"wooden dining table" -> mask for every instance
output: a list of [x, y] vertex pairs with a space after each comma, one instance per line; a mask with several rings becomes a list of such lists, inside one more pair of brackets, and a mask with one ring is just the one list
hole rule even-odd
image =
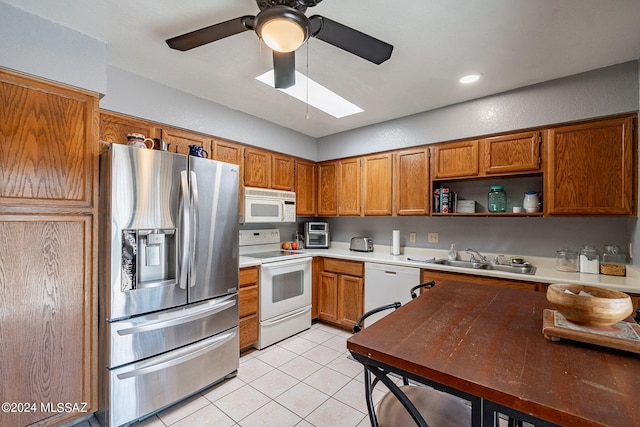
[[640, 427], [640, 358], [638, 354], [568, 340], [552, 341], [543, 336], [543, 310], [552, 308], [543, 293], [539, 292], [458, 281], [446, 280], [348, 339], [347, 348], [356, 360], [384, 371], [406, 375], [413, 380], [464, 396], [472, 396], [474, 404], [472, 426], [492, 426], [497, 412], [537, 425]]

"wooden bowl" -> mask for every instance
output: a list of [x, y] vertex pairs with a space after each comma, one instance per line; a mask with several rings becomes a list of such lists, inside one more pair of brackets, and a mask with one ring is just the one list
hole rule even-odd
[[[618, 291], [592, 286], [568, 284], [551, 284], [548, 288], [546, 295], [548, 301], [568, 320], [574, 323], [589, 326], [609, 326], [625, 319], [634, 311], [629, 295]], [[588, 293], [592, 296], [578, 295], [581, 291]], [[572, 292], [567, 294], [566, 290]]]

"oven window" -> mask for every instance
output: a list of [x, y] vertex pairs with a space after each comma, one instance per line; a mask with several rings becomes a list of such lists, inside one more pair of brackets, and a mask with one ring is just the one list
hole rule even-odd
[[282, 301], [302, 295], [304, 291], [303, 281], [304, 283], [303, 271], [300, 270], [273, 276], [272, 281], [272, 303], [276, 303]]

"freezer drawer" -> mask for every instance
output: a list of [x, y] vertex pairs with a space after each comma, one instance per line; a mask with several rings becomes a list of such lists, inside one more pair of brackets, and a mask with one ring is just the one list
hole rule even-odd
[[238, 298], [236, 293], [201, 303], [141, 316], [121, 321], [106, 323], [108, 331], [110, 349], [107, 353], [110, 359], [106, 362], [107, 367], [113, 368], [175, 349], [196, 341], [209, 337], [238, 325]]
[[109, 397], [109, 406], [105, 414], [107, 427], [116, 427], [140, 418], [178, 401], [214, 383], [237, 370], [239, 365], [239, 342], [238, 327], [207, 339], [153, 358], [118, 368], [107, 372], [109, 388], [107, 392]]

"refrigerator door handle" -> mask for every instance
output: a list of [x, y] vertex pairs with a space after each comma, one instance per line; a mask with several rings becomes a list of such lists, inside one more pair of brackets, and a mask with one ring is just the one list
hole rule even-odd
[[180, 207], [179, 214], [181, 218], [179, 222], [181, 228], [180, 245], [179, 278], [179, 286], [182, 290], [187, 288], [187, 278], [189, 262], [189, 241], [190, 229], [189, 206], [189, 189], [186, 171], [180, 171], [181, 185]]
[[137, 377], [178, 365], [195, 358], [216, 348], [221, 346], [236, 336], [236, 331], [221, 334], [214, 342], [198, 349], [186, 348], [174, 357], [163, 357], [156, 363], [152, 363], [148, 365], [126, 372], [116, 375], [120, 380]]
[[124, 329], [118, 330], [117, 334], [121, 336], [128, 335], [132, 335], [145, 332], [172, 327], [192, 322], [196, 320], [208, 317], [212, 315], [234, 307], [236, 303], [235, 299], [227, 299], [214, 305], [209, 305], [203, 310], [185, 315], [182, 311], [174, 316], [161, 319], [155, 322], [148, 322], [141, 325], [134, 326]]
[[192, 210], [192, 216], [193, 223], [191, 229], [191, 235], [190, 240], [191, 246], [190, 251], [191, 257], [191, 263], [190, 267], [191, 273], [190, 287], [194, 287], [197, 283], [195, 266], [198, 265], [198, 251], [196, 250], [197, 246], [197, 233], [199, 217], [199, 202], [197, 178], [195, 171], [190, 171], [191, 206]]

